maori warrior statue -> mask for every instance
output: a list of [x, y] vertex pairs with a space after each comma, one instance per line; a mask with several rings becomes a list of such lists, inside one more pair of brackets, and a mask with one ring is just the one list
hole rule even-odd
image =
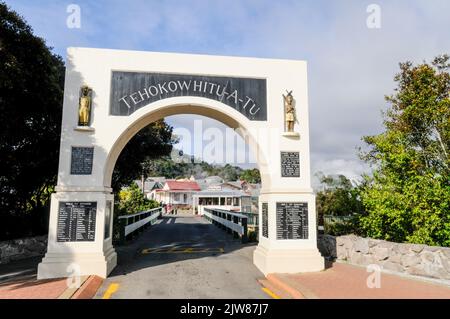
[[294, 125], [297, 120], [296, 119], [294, 103], [294, 99], [292, 95], [292, 91], [287, 91], [286, 97], [283, 93], [285, 112], [285, 116], [286, 126], [285, 128], [287, 132], [294, 132]]
[[91, 105], [91, 101], [92, 89], [87, 86], [88, 85], [83, 85], [81, 88], [80, 92], [79, 107], [79, 114], [78, 125], [81, 126], [89, 126], [90, 122]]

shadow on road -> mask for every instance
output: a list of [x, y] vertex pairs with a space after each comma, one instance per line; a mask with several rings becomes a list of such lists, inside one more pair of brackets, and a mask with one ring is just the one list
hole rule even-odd
[[[145, 268], [153, 267], [164, 264], [168, 264], [190, 259], [197, 259], [222, 255], [251, 246], [256, 246], [256, 243], [242, 244], [240, 239], [235, 239], [232, 235], [210, 223], [198, 216], [186, 215], [166, 215], [155, 224], [140, 234], [138, 238], [123, 245], [115, 247], [118, 257], [118, 265], [114, 270], [110, 276], [123, 275]], [[250, 259], [248, 263], [253, 263]]]

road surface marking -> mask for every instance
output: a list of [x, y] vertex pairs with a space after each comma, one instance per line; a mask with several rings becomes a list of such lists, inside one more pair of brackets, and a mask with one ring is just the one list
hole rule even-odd
[[119, 286], [119, 284], [115, 283], [111, 283], [108, 288], [104, 294], [102, 298], [103, 299], [110, 299], [111, 296], [118, 290]]
[[281, 297], [280, 297], [274, 293], [269, 289], [265, 287], [261, 289], [267, 294], [274, 299], [281, 299]]
[[205, 248], [185, 247], [183, 248], [179, 247], [176, 247], [172, 248], [151, 248], [143, 249], [140, 254], [162, 253], [224, 253], [224, 249], [222, 248]]

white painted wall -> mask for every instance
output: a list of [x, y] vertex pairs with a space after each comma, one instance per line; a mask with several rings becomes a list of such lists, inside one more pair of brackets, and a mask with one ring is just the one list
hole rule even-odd
[[[222, 121], [249, 129], [253, 139], [261, 138], [262, 144], [250, 143], [255, 154], [261, 154], [259, 166], [267, 175], [262, 188], [285, 190], [311, 191], [310, 180], [307, 75], [306, 62], [300, 61], [243, 58], [111, 50], [80, 48], [68, 48], [62, 133], [60, 162], [58, 180], [59, 189], [66, 190], [87, 186], [102, 189], [110, 186], [110, 174], [117, 156], [126, 143], [140, 128], [161, 117], [174, 114], [195, 112], [206, 116], [211, 113]], [[176, 97], [162, 100], [140, 109], [129, 116], [109, 116], [109, 105], [111, 74], [113, 70], [194, 74], [263, 78], [267, 79], [267, 89], [268, 121], [250, 121], [236, 110], [217, 101], [199, 97]], [[92, 177], [70, 175], [70, 146], [95, 145], [95, 161]], [[92, 120], [93, 133], [74, 131], [77, 121], [79, 87], [85, 83], [94, 89]], [[299, 140], [283, 137], [278, 130], [284, 126], [283, 100], [282, 96], [286, 89], [292, 90], [296, 101], [297, 115], [301, 122], [296, 128], [300, 134]], [[274, 150], [286, 151], [299, 150], [301, 154], [301, 179], [280, 179], [280, 154]], [[269, 166], [278, 168], [269, 170]], [[195, 110], [192, 105], [198, 106]]]

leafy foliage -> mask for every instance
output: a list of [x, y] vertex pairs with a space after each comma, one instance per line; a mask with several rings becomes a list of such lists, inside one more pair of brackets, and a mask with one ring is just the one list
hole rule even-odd
[[327, 234], [335, 236], [340, 236], [350, 234], [361, 235], [361, 230], [359, 222], [359, 215], [355, 215], [350, 219], [345, 221], [341, 221], [325, 222], [324, 225], [324, 230], [325, 234]]
[[131, 182], [128, 186], [123, 188], [116, 194], [116, 198], [114, 207], [113, 226], [113, 240], [118, 241], [120, 237], [120, 229], [119, 216], [129, 215], [155, 208], [161, 205], [157, 202], [146, 198], [138, 186], [135, 182]]
[[188, 178], [192, 175], [196, 178], [204, 178], [210, 176], [219, 176], [226, 181], [234, 181], [240, 178], [245, 177], [251, 180], [260, 181], [259, 171], [255, 169], [249, 173], [245, 170], [239, 167], [228, 164], [224, 165], [225, 166], [210, 164], [202, 161], [200, 162], [187, 160], [183, 160], [179, 162], [176, 162], [169, 157], [165, 157], [145, 162], [145, 176], [164, 176], [167, 178]]
[[[324, 226], [324, 233], [336, 236], [351, 234], [360, 234], [359, 217], [363, 212], [363, 209], [359, 194], [360, 189], [360, 185], [354, 185], [346, 176], [342, 175], [332, 176], [334, 175], [325, 175], [320, 172], [316, 174], [321, 182], [322, 188], [316, 195], [316, 206], [319, 224]], [[324, 219], [324, 215], [333, 216], [332, 220]]]
[[316, 199], [316, 203], [317, 211], [319, 216], [327, 215], [344, 216], [361, 213], [363, 210], [359, 195], [359, 188], [353, 185], [351, 181], [345, 175], [338, 175], [337, 177], [329, 175], [327, 176], [319, 173], [317, 174], [322, 185], [322, 190], [317, 192]]
[[132, 182], [128, 187], [122, 189], [118, 194], [118, 201], [116, 209], [119, 209], [115, 214], [122, 215], [133, 214], [154, 208], [160, 206], [158, 202], [153, 200], [147, 199], [143, 194], [136, 183]]
[[411, 62], [400, 63], [400, 73], [394, 78], [398, 85], [395, 94], [386, 98], [391, 107], [385, 114], [385, 132], [375, 136], [367, 136], [363, 138], [369, 147], [369, 151], [360, 153], [363, 159], [374, 165], [373, 177], [365, 177], [366, 184], [362, 187], [361, 198], [368, 213], [360, 219], [363, 230], [371, 237], [401, 242], [405, 241], [433, 245], [450, 246], [450, 160], [449, 156], [450, 144], [450, 81], [448, 56], [439, 56], [430, 64], [425, 63], [415, 66]]
[[239, 179], [250, 183], [261, 183], [261, 179], [260, 172], [259, 170], [255, 168], [256, 169], [248, 169], [243, 171], [240, 175]]
[[64, 64], [60, 56], [54, 55], [41, 38], [34, 36], [31, 27], [16, 13], [8, 8], [4, 3], [0, 3], [0, 154], [0, 204], [1, 210], [0, 239], [5, 239], [45, 233], [47, 228], [48, 204], [52, 188], [56, 181], [61, 124], [64, 74]]
[[167, 156], [171, 152], [174, 141], [172, 139], [172, 127], [166, 124], [162, 119], [147, 126], [138, 132], [128, 143], [122, 151], [116, 163], [112, 178], [112, 187], [115, 193], [119, 192], [122, 187], [131, 184], [132, 181], [140, 178], [142, 174], [146, 175], [152, 162], [159, 162], [157, 159], [163, 156]]

